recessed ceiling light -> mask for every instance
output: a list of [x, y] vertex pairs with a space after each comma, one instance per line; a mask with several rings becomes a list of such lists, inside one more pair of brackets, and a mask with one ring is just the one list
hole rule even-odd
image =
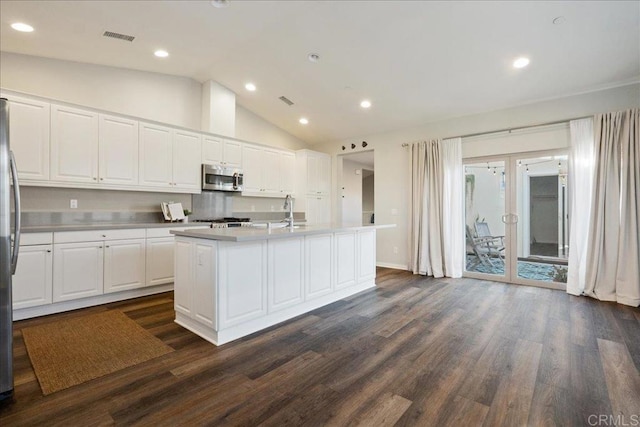
[[519, 57], [521, 58], [517, 58], [513, 63], [513, 66], [516, 68], [523, 68], [529, 65], [530, 61], [528, 58], [524, 57]]
[[566, 20], [564, 16], [559, 16], [555, 18], [554, 18], [552, 22], [552, 23], [556, 25], [560, 25], [564, 23]]
[[229, 6], [229, 0], [212, 0], [211, 3], [211, 5], [217, 8], [224, 8]]
[[15, 23], [11, 24], [11, 26], [14, 30], [22, 32], [33, 32], [34, 28], [31, 26], [27, 24], [17, 22], [19, 23]]
[[302, 117], [302, 118], [299, 119], [299, 123], [303, 124], [304, 125], [308, 124], [309, 122], [307, 118]]
[[320, 57], [318, 54], [314, 53], [310, 53], [308, 56], [308, 60], [315, 63], [319, 61]]
[[161, 58], [165, 58], [169, 56], [169, 54], [167, 51], [163, 50], [156, 50], [154, 53], [155, 56]]
[[245, 84], [245, 89], [249, 91], [254, 91], [256, 90], [256, 86], [252, 83], [249, 83]]
[[362, 100], [360, 104], [361, 107], [366, 109], [371, 107], [372, 104], [371, 103], [369, 100]]

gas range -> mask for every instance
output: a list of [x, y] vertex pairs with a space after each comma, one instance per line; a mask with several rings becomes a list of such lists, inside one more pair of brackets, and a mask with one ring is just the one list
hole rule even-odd
[[209, 219], [200, 219], [192, 221], [194, 222], [204, 222], [211, 223], [211, 228], [219, 228], [242, 227], [248, 227], [252, 225], [250, 218], [223, 217], [225, 218]]

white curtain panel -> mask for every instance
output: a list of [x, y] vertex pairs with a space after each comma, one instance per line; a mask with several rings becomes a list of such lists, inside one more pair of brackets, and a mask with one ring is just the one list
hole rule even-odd
[[443, 185], [443, 200], [442, 205], [443, 213], [442, 217], [443, 223], [442, 229], [444, 245], [444, 262], [445, 276], [455, 278], [462, 277], [464, 265], [465, 238], [464, 205], [464, 175], [462, 163], [462, 138], [457, 138], [442, 140], [442, 147], [441, 151], [444, 174]]
[[595, 169], [594, 148], [595, 144], [594, 137], [594, 125], [593, 118], [574, 120], [570, 122], [571, 152], [569, 159], [569, 209], [570, 221], [569, 228], [570, 232], [567, 286], [567, 292], [574, 295], [581, 295], [585, 288], [585, 280], [587, 260], [587, 241], [589, 229], [593, 186], [593, 177]]
[[589, 230], [585, 293], [600, 300], [613, 301], [633, 306], [640, 306], [640, 250], [638, 193], [640, 189], [640, 161], [638, 154], [640, 143], [639, 133], [640, 119], [640, 109], [598, 115], [595, 118], [595, 171], [593, 196], [591, 213], [592, 217]]
[[437, 140], [415, 143], [411, 145], [412, 162], [411, 237], [412, 271], [416, 274], [431, 275], [435, 277], [461, 277], [463, 265], [463, 184], [461, 146], [460, 138], [445, 141]]

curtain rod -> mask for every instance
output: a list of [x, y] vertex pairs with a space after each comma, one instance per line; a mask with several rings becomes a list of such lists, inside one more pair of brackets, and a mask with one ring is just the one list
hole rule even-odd
[[[443, 138], [441, 139], [463, 138], [467, 138], [477, 136], [493, 134], [495, 133], [508, 132], [536, 127], [547, 126], [564, 123], [568, 123], [573, 120], [577, 120], [594, 117], [593, 115], [573, 118], [557, 121], [549, 122], [517, 127], [511, 128], [507, 128], [498, 130], [483, 132]], [[407, 143], [403, 143], [401, 147], [407, 147], [411, 144]]]

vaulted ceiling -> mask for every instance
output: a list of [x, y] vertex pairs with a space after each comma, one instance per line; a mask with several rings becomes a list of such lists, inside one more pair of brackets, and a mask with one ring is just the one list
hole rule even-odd
[[[9, 1], [0, 1], [0, 49], [4, 51], [190, 77], [201, 82], [212, 79], [235, 91], [238, 103], [308, 143], [316, 143], [416, 126], [428, 122], [514, 106], [640, 80], [640, 1], [520, 1], [516, 2], [396, 1], [230, 1], [227, 8], [215, 8], [210, 1]], [[105, 30], [135, 36], [133, 43], [104, 37]], [[20, 21], [36, 27], [33, 33], [18, 33], [9, 24]], [[531, 58], [530, 66], [516, 70], [511, 64], [519, 55]], [[153, 51], [162, 48], [170, 53], [165, 59], [154, 58]], [[368, 98], [373, 106], [365, 110], [358, 104]], [[255, 92], [245, 91], [247, 81], [258, 86]], [[316, 53], [321, 57], [316, 63], [308, 60], [309, 53]], [[295, 103], [290, 107], [278, 99], [282, 95]], [[302, 126], [297, 120], [304, 115], [310, 123]]]

